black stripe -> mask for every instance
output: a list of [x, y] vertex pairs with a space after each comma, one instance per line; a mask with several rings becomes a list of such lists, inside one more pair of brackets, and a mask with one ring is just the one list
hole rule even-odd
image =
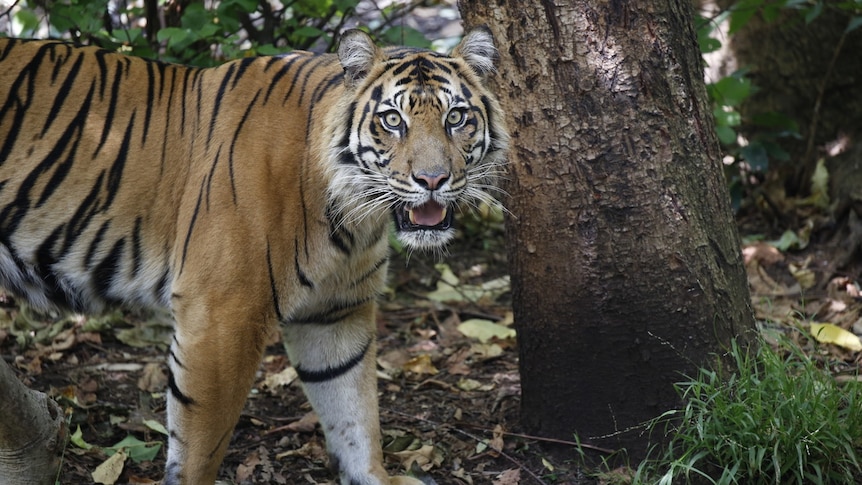
[[239, 67], [233, 80], [231, 87], [231, 89], [235, 89], [240, 79], [244, 74], [247, 70], [247, 68], [257, 59], [254, 57], [242, 58], [238, 63]]
[[125, 238], [120, 238], [115, 243], [106, 257], [94, 268], [91, 276], [94, 288], [99, 296], [106, 301], [113, 302], [117, 300], [110, 297], [109, 292], [111, 285], [119, 270], [125, 244]]
[[[317, 57], [310, 70], [304, 76], [300, 89], [300, 93], [297, 102], [297, 106], [301, 106], [304, 100], [307, 89], [308, 82], [315, 72], [321, 69], [329, 67], [334, 60], [330, 58], [321, 57]], [[313, 110], [313, 103], [311, 106]]]
[[171, 396], [178, 400], [182, 405], [187, 406], [196, 404], [192, 398], [181, 392], [177, 385], [173, 372], [169, 368], [168, 373], [168, 385], [170, 392]]
[[58, 163], [54, 172], [39, 198], [36, 207], [43, 205], [66, 178], [75, 160], [75, 156], [83, 133], [83, 128], [86, 118], [89, 113], [92, 100], [94, 96], [95, 83], [92, 83], [85, 99], [75, 116], [68, 124], [66, 129], [62, 134], [50, 152], [39, 166], [46, 168], [55, 161], [59, 161], [60, 157], [68, 147], [74, 135], [74, 140], [65, 161]]
[[112, 128], [117, 105], [119, 98], [119, 92], [122, 80], [122, 69], [121, 62], [119, 59], [116, 63], [116, 68], [110, 96], [109, 97], [109, 103], [107, 112], [105, 115], [105, 120], [100, 141], [93, 155], [93, 159], [97, 156], [105, 143]]
[[78, 80], [78, 75], [84, 60], [84, 56], [82, 52], [66, 76], [57, 96], [55, 98], [39, 136], [40, 138], [44, 137], [47, 132], [61, 110], [66, 100], [71, 97], [66, 94], [72, 91], [72, 87]]
[[324, 311], [310, 314], [293, 316], [289, 317], [285, 323], [294, 324], [312, 324], [329, 325], [342, 321], [351, 315], [360, 307], [371, 301], [374, 297], [367, 297], [359, 300], [347, 302], [339, 302], [332, 305]]
[[109, 51], [99, 50], [95, 54], [96, 61], [98, 66], [99, 74], [98, 78], [100, 82], [99, 94], [100, 100], [104, 100], [106, 87], [107, 87], [108, 69], [107, 63], [105, 58]]
[[295, 253], [294, 257], [295, 263], [295, 270], [299, 281], [301, 285], [313, 289], [314, 285], [312, 281], [308, 279], [308, 278], [301, 268], [300, 266], [299, 259], [298, 239], [295, 239]]
[[109, 208], [120, 189], [123, 172], [128, 156], [136, 116], [136, 112], [133, 111], [120, 146], [119, 151], [115, 160], [112, 164], [109, 172], [106, 186], [107, 192], [107, 197], [102, 209]]
[[141, 232], [142, 220], [141, 216], [136, 216], [132, 237], [132, 260], [133, 264], [132, 268], [131, 277], [138, 277], [143, 262], [142, 251], [142, 236]]
[[203, 196], [204, 186], [205, 180], [202, 180], [201, 186], [194, 211], [193, 210], [192, 218], [189, 225], [184, 243], [179, 272], [182, 273], [186, 259], [189, 245], [193, 230], [194, 229], [199, 212]]
[[210, 170], [206, 179], [206, 203], [206, 209], [209, 210], [210, 208], [210, 198], [212, 183], [216, 169], [220, 159], [221, 150], [223, 145], [220, 144], [213, 162], [211, 166]]
[[[281, 69], [274, 75], [269, 84], [269, 87], [264, 98], [263, 103], [267, 103], [272, 92], [282, 78], [287, 75], [294, 63], [301, 59], [306, 59], [306, 58], [298, 55], [294, 55], [281, 65]], [[277, 60], [281, 58], [273, 58]]]
[[373, 267], [350, 284], [352, 287], [356, 287], [368, 279], [379, 271], [387, 262], [389, 258], [386, 256], [380, 260], [372, 266]]
[[236, 64], [231, 64], [228, 69], [227, 73], [223, 77], [215, 98], [215, 101], [212, 114], [210, 120], [206, 145], [209, 148], [215, 126], [218, 121], [218, 117], [222, 101], [227, 88], [228, 83], [236, 70]]
[[[169, 130], [171, 122], [171, 117], [175, 91], [176, 89], [176, 68], [170, 70], [171, 74], [171, 78], [167, 105], [164, 111], [165, 115], [164, 130], [163, 134], [162, 151], [160, 170], [160, 175], [164, 173], [165, 166], [167, 155], [167, 148], [169, 144]], [[160, 89], [164, 88], [165, 84], [164, 80], [167, 71], [162, 71], [162, 81]], [[158, 64], [162, 67], [166, 67], [162, 64]], [[184, 103], [183, 105], [183, 113], [184, 111]], [[160, 93], [160, 100], [161, 98], [161, 91]]]
[[282, 323], [283, 317], [280, 307], [280, 302], [277, 285], [274, 273], [271, 257], [271, 250], [269, 241], [267, 239], [267, 254], [266, 254], [272, 297], [274, 307], [277, 320]]
[[104, 238], [105, 234], [110, 226], [111, 220], [105, 220], [97, 231], [88, 248], [84, 261], [84, 270], [88, 272], [91, 268], [95, 254]]
[[351, 370], [363, 360], [371, 345], [371, 339], [369, 339], [360, 352], [349, 360], [338, 366], [334, 367], [328, 367], [323, 370], [316, 371], [303, 369], [300, 365], [296, 365], [295, 369], [300, 380], [305, 383], [318, 383], [332, 380], [345, 374]]
[[146, 143], [146, 141], [152, 116], [153, 106], [155, 103], [155, 75], [153, 63], [145, 61], [147, 76], [147, 98], [145, 117], [142, 132], [141, 142], [142, 148]]
[[239, 138], [239, 135], [252, 110], [256, 103], [261, 92], [259, 89], [253, 98], [246, 108], [244, 113], [239, 122], [233, 137], [230, 148], [229, 161], [229, 176], [234, 205], [237, 205], [237, 196], [234, 172], [234, 155], [236, 143]]

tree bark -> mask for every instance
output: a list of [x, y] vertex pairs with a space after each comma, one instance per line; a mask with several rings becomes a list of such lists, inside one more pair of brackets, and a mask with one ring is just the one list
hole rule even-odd
[[565, 0], [530, 2], [461, 0], [460, 6], [467, 25], [488, 24], [501, 50], [497, 86], [512, 132], [509, 184], [509, 251], [514, 292], [513, 303], [518, 334], [522, 391], [522, 423], [529, 432], [569, 440], [576, 434], [583, 442], [627, 450], [629, 459], [643, 457], [650, 443], [665, 438], [644, 433], [641, 424], [681, 404], [673, 386], [702, 365], [712, 364], [734, 338], [748, 344], [754, 328], [739, 242], [722, 173], [719, 148], [704, 87], [701, 59], [694, 32], [691, 0], [614, 1], [596, 0]]
[[62, 410], [55, 402], [43, 393], [29, 389], [20, 382], [4, 360], [0, 359], [0, 483], [7, 485], [53, 485], [57, 478], [61, 462], [61, 457], [68, 435]]

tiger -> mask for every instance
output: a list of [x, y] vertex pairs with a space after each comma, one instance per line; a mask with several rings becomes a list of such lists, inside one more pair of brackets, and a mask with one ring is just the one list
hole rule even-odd
[[163, 485], [214, 483], [271, 332], [281, 330], [286, 351], [322, 427], [332, 471], [342, 485], [420, 484], [408, 476], [390, 476], [384, 468], [376, 384], [376, 300], [385, 288], [392, 232], [407, 250], [437, 251], [454, 237], [453, 213], [497, 199], [509, 140], [501, 105], [489, 86], [498, 53], [488, 28], [471, 28], [448, 55], [409, 47], [379, 47], [367, 33], [356, 29], [343, 32], [335, 54], [297, 52], [276, 56], [247, 57], [208, 68], [182, 66], [59, 41], [0, 39], [0, 288], [41, 310], [96, 314], [111, 308], [161, 308], [170, 311], [175, 329], [167, 353], [167, 453]]

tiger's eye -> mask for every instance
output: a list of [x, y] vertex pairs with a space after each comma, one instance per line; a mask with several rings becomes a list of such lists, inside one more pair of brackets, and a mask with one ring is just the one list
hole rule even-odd
[[451, 126], [457, 126], [463, 121], [464, 117], [464, 111], [457, 109], [453, 109], [448, 113], [446, 122]]
[[402, 123], [402, 119], [400, 114], [395, 111], [389, 111], [384, 113], [382, 118], [384, 123], [388, 127], [394, 129], [399, 128]]

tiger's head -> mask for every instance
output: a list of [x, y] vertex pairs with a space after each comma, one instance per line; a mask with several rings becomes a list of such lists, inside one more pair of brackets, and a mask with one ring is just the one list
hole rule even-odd
[[492, 202], [496, 177], [502, 173], [508, 137], [499, 103], [485, 86], [486, 77], [493, 71], [497, 53], [490, 31], [480, 28], [469, 31], [448, 56], [428, 51], [401, 47], [381, 49], [361, 30], [349, 30], [342, 36], [338, 51], [350, 102], [339, 116], [347, 129], [332, 148], [337, 154], [338, 165], [331, 195], [341, 200], [346, 220], [360, 219], [370, 214], [388, 210], [392, 215], [399, 240], [409, 248], [427, 249], [442, 246], [454, 236], [453, 215], [456, 208]]

